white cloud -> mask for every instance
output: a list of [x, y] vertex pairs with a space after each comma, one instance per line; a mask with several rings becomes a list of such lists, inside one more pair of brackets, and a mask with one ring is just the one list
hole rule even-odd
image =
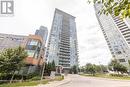
[[87, 1], [85, 0], [14, 0], [15, 4], [15, 12], [14, 17], [0, 17], [0, 33], [5, 33], [20, 34], [27, 35], [31, 33], [33, 34], [37, 28], [39, 28], [40, 25], [42, 25], [46, 26], [50, 30], [53, 18], [55, 8], [58, 8], [76, 17], [77, 29], [78, 38], [79, 50], [79, 60], [81, 65], [85, 65], [88, 62], [99, 64], [99, 60], [102, 64], [107, 64], [109, 61], [111, 57], [109, 50], [107, 46], [100, 28], [99, 27], [94, 11], [92, 3], [91, 5], [87, 4]]

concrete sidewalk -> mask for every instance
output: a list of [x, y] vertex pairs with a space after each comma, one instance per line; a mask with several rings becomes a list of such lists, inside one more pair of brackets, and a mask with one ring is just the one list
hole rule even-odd
[[72, 79], [68, 76], [65, 76], [64, 80], [60, 81], [56, 81], [50, 82], [47, 84], [40, 84], [37, 86], [32, 86], [35, 87], [56, 87], [63, 84], [69, 83], [71, 80]]

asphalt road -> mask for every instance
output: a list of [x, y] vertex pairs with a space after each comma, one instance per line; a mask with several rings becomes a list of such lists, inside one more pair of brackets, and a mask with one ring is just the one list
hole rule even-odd
[[119, 80], [115, 80], [102, 78], [90, 77], [86, 77], [78, 75], [69, 75], [69, 76], [71, 80], [70, 82], [57, 86], [58, 87], [130, 87], [130, 81]]

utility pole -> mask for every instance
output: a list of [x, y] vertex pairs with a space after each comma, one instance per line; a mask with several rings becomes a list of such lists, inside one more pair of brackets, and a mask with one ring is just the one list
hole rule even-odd
[[46, 64], [46, 59], [44, 64], [43, 62], [43, 65], [42, 73], [40, 83], [41, 85], [42, 83], [44, 73], [44, 71]]

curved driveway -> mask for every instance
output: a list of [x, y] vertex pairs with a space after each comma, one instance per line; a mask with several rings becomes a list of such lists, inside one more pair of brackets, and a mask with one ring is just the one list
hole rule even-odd
[[116, 80], [102, 78], [90, 77], [86, 77], [78, 75], [69, 75], [69, 76], [71, 80], [70, 82], [57, 86], [58, 87], [130, 87], [130, 81]]

